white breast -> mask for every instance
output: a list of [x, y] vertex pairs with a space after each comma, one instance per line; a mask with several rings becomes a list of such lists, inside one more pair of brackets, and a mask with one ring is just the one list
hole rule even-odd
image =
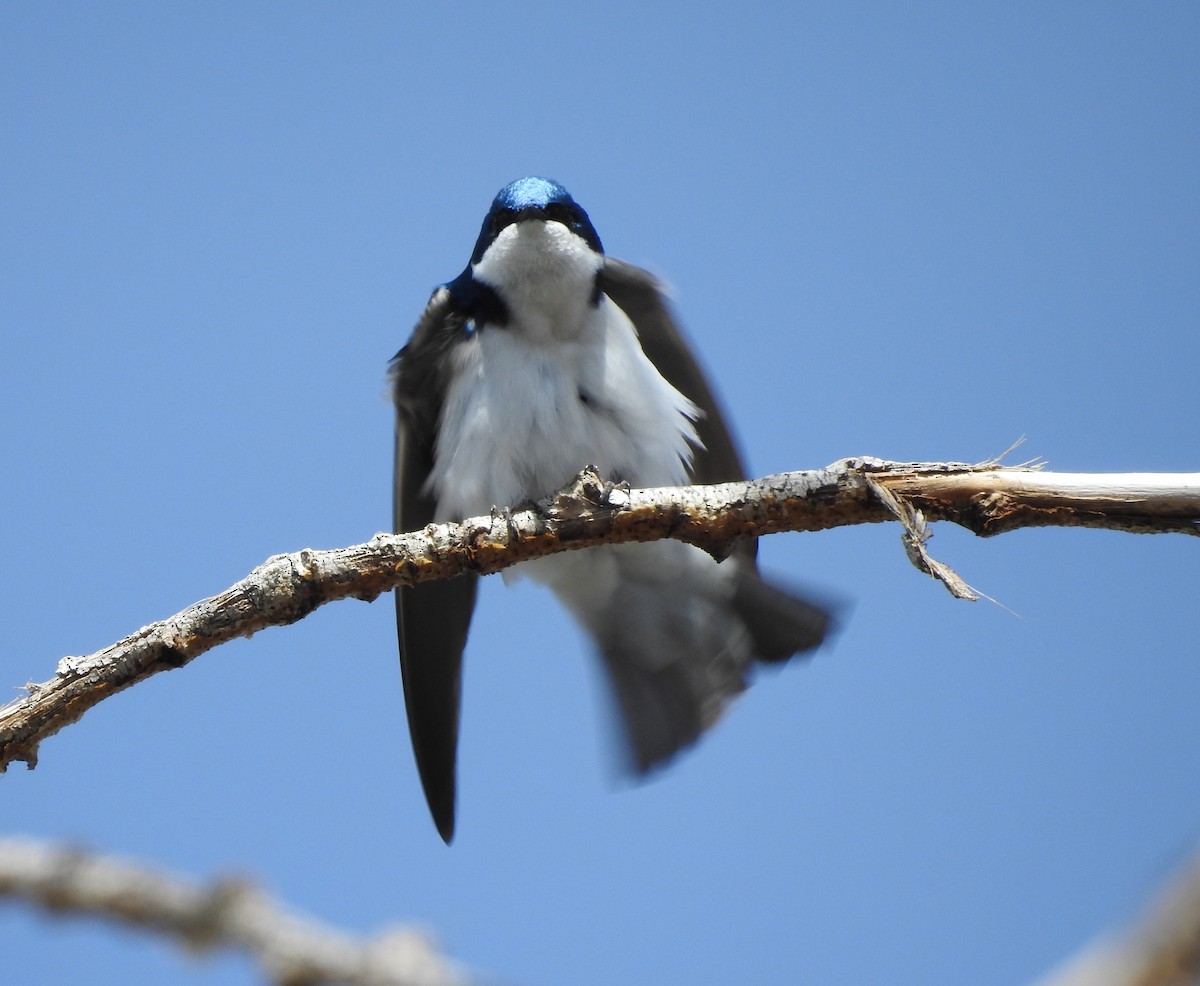
[[663, 379], [643, 353], [628, 317], [605, 296], [595, 308], [588, 307], [573, 332], [523, 332], [519, 314], [505, 327], [486, 326], [458, 352], [459, 366], [444, 404], [430, 485], [437, 498], [439, 520], [476, 515], [492, 508], [543, 497], [566, 484], [584, 465], [593, 464], [607, 477], [618, 477], [637, 486], [684, 484], [695, 434], [696, 407]]

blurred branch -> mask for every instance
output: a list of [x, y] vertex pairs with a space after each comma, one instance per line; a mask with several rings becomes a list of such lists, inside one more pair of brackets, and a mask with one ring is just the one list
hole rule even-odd
[[[357, 939], [290, 913], [244, 880], [222, 879], [203, 886], [146, 866], [39, 841], [12, 838], [0, 840], [0, 895], [57, 914], [92, 915], [166, 936], [197, 952], [226, 948], [245, 951], [258, 962], [269, 980], [282, 986], [460, 986], [467, 981], [461, 969], [436, 953], [426, 937], [403, 928], [369, 940]], [[1200, 981], [1200, 856], [1198, 852], [1164, 889], [1132, 931], [1098, 942], [1036, 986], [1192, 986]]]
[[962, 599], [976, 599], [978, 595], [949, 568], [928, 555], [929, 520], [949, 520], [984, 536], [1027, 526], [1089, 526], [1143, 533], [1169, 532], [1200, 533], [1200, 474], [1055, 474], [1028, 467], [1001, 467], [996, 463], [898, 463], [869, 458], [845, 459], [824, 469], [780, 474], [759, 480], [708, 486], [636, 490], [603, 482], [594, 470], [585, 470], [570, 487], [539, 503], [399, 535], [378, 534], [366, 543], [328, 550], [307, 549], [271, 558], [229, 589], [90, 655], [62, 658], [51, 681], [26, 684], [27, 694], [0, 709], [0, 772], [16, 760], [35, 767], [39, 744], [105, 698], [159, 672], [181, 667], [215, 646], [267, 627], [294, 623], [328, 602], [350, 597], [369, 600], [395, 587], [471, 572], [487, 574], [542, 555], [601, 544], [674, 538], [690, 542], [722, 558], [739, 539], [785, 531], [810, 531], [897, 519], [904, 526], [904, 545], [912, 561]]
[[1192, 986], [1200, 982], [1200, 854], [1199, 850], [1152, 903], [1135, 927], [1121, 935], [1103, 939], [1090, 947], [1062, 968], [1039, 982], [1036, 986]]
[[396, 930], [372, 940], [360, 940], [293, 915], [245, 881], [225, 879], [200, 887], [179, 877], [121, 860], [32, 840], [0, 839], [0, 894], [58, 914], [73, 913], [97, 916], [171, 937], [193, 951], [227, 948], [245, 951], [257, 960], [269, 980], [282, 986], [321, 986], [334, 983], [362, 986], [460, 986], [466, 979], [449, 961], [436, 954], [427, 939], [414, 931]]

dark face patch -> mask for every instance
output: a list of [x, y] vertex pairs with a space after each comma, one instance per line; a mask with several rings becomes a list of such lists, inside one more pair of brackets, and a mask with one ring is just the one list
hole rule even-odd
[[499, 294], [492, 286], [476, 280], [469, 266], [465, 271], [447, 285], [452, 297], [455, 310], [465, 316], [469, 323], [479, 326], [486, 324], [504, 327], [510, 319], [509, 309]]

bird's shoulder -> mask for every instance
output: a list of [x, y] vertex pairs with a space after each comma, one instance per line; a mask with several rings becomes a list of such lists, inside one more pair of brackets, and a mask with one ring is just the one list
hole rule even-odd
[[693, 403], [701, 412], [696, 427], [701, 445], [693, 459], [691, 472], [693, 482], [708, 483], [735, 481], [746, 477], [741, 454], [722, 406], [671, 308], [662, 282], [648, 270], [610, 256], [597, 276], [597, 288], [623, 310], [635, 327], [642, 350], [664, 379]]
[[455, 295], [450, 284], [443, 284], [435, 289], [415, 326], [408, 342], [391, 360], [389, 371], [395, 405], [401, 416], [412, 426], [431, 428], [436, 420], [449, 380], [452, 350], [468, 341], [471, 316]]

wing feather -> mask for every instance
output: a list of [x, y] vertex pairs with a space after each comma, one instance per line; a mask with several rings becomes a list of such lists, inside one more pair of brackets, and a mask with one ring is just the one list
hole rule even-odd
[[[455, 831], [456, 757], [461, 699], [462, 660], [477, 589], [478, 576], [466, 575], [447, 580], [396, 589], [395, 595], [399, 649], [409, 729], [422, 786], [439, 834], [449, 844]], [[417, 530], [434, 521], [436, 502], [425, 488], [433, 463], [436, 430], [447, 383], [450, 350], [464, 338], [464, 317], [455, 311], [449, 291], [443, 287], [435, 291], [409, 342], [393, 360], [391, 373], [396, 413], [394, 492], [394, 529], [398, 532]]]

